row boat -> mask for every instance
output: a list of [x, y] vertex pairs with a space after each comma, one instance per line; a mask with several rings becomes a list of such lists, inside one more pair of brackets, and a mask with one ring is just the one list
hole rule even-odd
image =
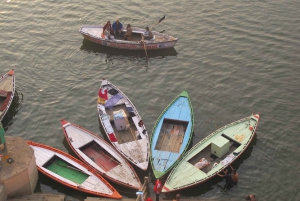
[[15, 92], [15, 77], [14, 68], [7, 73], [0, 77], [0, 120], [1, 122], [7, 112], [13, 100]]
[[193, 111], [190, 99], [188, 94], [186, 90], [185, 90], [177, 96], [165, 109], [161, 114], [158, 119], [153, 129], [151, 139], [151, 155], [150, 160], [155, 178], [160, 178], [170, 171], [177, 163], [179, 158], [184, 154], [188, 147], [192, 137], [194, 122], [194, 118]]
[[117, 199], [121, 199], [122, 197], [102, 176], [94, 171], [89, 166], [70, 155], [62, 151], [52, 147], [34, 142], [30, 141], [26, 141], [34, 151], [34, 153], [38, 170], [50, 178], [66, 186], [79, 191], [98, 196]]
[[70, 146], [79, 158], [87, 164], [96, 169], [103, 177], [123, 186], [135, 189], [139, 189], [141, 187], [141, 183], [136, 173], [131, 166], [111, 145], [101, 138], [94, 133], [83, 128], [77, 125], [62, 119], [61, 124], [67, 141]]
[[[192, 147], [183, 157], [175, 168], [170, 173], [163, 187], [162, 192], [169, 192], [183, 189], [203, 183], [207, 181], [215, 176], [226, 168], [239, 157], [240, 157], [252, 141], [257, 129], [260, 118], [260, 114], [252, 114], [252, 115], [229, 124], [215, 131]], [[202, 158], [208, 162], [204, 165], [199, 167], [198, 164]]]
[[[133, 27], [132, 30], [132, 35], [131, 40], [115, 39], [109, 39], [101, 37], [103, 30], [103, 26], [97, 25], [84, 25], [79, 29], [79, 33], [81, 33], [85, 39], [101, 45], [119, 49], [134, 50], [144, 50], [144, 48], [148, 50], [157, 50], [161, 49], [174, 48], [174, 47], [178, 40], [179, 39], [163, 33], [152, 31], [153, 35], [154, 35], [153, 39], [149, 40], [144, 40], [141, 43], [142, 37], [141, 39], [141, 34], [147, 30], [141, 28]], [[126, 28], [122, 29], [123, 34], [126, 33]]]
[[106, 135], [113, 146], [118, 150], [120, 154], [137, 167], [145, 171], [148, 167], [149, 161], [149, 154], [150, 150], [149, 145], [149, 139], [147, 131], [145, 126], [137, 110], [127, 96], [119, 89], [114, 85], [107, 80], [103, 80], [99, 89], [98, 94], [98, 98], [97, 105], [99, 120], [104, 129]]

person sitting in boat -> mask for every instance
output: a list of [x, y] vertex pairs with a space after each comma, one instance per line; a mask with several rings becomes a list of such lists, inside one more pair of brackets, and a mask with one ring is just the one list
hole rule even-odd
[[195, 166], [199, 169], [201, 169], [209, 165], [211, 163], [209, 162], [204, 158], [203, 158], [199, 160], [200, 161], [196, 163]]
[[104, 32], [105, 39], [114, 39], [114, 38], [113, 34], [112, 36], [109, 28], [108, 26]]
[[127, 29], [126, 33], [124, 35], [124, 40], [131, 40], [132, 30], [131, 26], [132, 25], [128, 24], [126, 29]]
[[122, 24], [119, 20], [118, 18], [112, 25], [113, 35], [116, 37], [114, 38], [118, 38], [121, 37], [123, 25]]
[[110, 34], [114, 34], [113, 33], [110, 21], [106, 21], [108, 22], [104, 25], [102, 33], [102, 37], [103, 36], [105, 31], [106, 31], [107, 28], [109, 28]]
[[153, 39], [153, 34], [150, 30], [148, 26], [147, 25], [146, 30], [142, 35], [142, 36], [145, 40], [149, 40]]

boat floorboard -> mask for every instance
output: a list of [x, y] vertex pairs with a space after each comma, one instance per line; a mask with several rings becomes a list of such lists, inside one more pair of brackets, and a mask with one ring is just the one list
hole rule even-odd
[[51, 159], [52, 163], [47, 166], [46, 168], [56, 174], [61, 176], [62, 177], [72, 181], [79, 184], [82, 184], [89, 176], [80, 170], [70, 165], [58, 158], [54, 157], [55, 159], [56, 160]]
[[98, 149], [96, 149], [93, 147], [88, 147], [83, 150], [82, 149], [83, 153], [84, 153], [100, 167], [105, 171], [107, 172], [112, 169], [118, 165], [118, 162], [116, 161], [111, 157], [109, 155]]
[[179, 152], [184, 136], [186, 127], [185, 125], [181, 125], [180, 122], [176, 122], [164, 121], [162, 126], [160, 132], [155, 148], [157, 150], [173, 152]]
[[211, 153], [211, 144], [209, 145], [199, 153], [189, 160], [188, 162], [194, 165], [198, 162], [199, 162], [200, 159], [205, 158], [208, 162], [209, 160], [210, 164], [204, 168], [200, 169], [204, 172], [207, 173], [211, 170], [213, 165], [215, 162], [219, 163], [224, 159], [238, 147], [234, 142], [231, 142], [231, 145], [229, 149], [229, 152], [223, 156], [224, 157], [219, 158]]
[[[110, 116], [111, 127], [112, 126], [114, 130], [114, 133], [117, 139], [119, 144], [120, 144], [133, 141], [135, 140], [135, 135], [136, 127], [128, 112], [126, 107], [125, 104], [121, 104], [113, 107], [112, 110], [106, 109], [106, 113]], [[117, 131], [113, 121], [113, 112], [116, 111], [120, 110], [123, 109], [126, 114], [127, 115], [130, 126], [130, 129], [119, 131]]]

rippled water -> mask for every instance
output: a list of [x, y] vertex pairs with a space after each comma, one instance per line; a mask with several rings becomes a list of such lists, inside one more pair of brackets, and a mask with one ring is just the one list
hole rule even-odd
[[[96, 102], [97, 92], [101, 79], [105, 78], [117, 85], [134, 103], [144, 120], [149, 132], [162, 111], [182, 90], [187, 89], [194, 107], [195, 123], [194, 144], [220, 127], [256, 112], [261, 113], [261, 121], [257, 131], [257, 136], [245, 154], [233, 164], [240, 174], [240, 180], [238, 187], [225, 192], [221, 187], [225, 184], [223, 178], [215, 178], [204, 184], [180, 192], [183, 198], [216, 198], [242, 200], [246, 194], [253, 193], [261, 200], [300, 200], [300, 165], [299, 130], [300, 98], [299, 91], [300, 35], [300, 2], [296, 1], [194, 1], [172, 1], [166, 2], [154, 0], [149, 2], [137, 1], [29, 1], [29, 2], [9, 0], [0, 4], [0, 24], [1, 30], [0, 47], [0, 73], [4, 74], [11, 68], [15, 68], [17, 90], [19, 98], [4, 121], [8, 136], [16, 136], [46, 144], [70, 152], [59, 123], [61, 118], [71, 121], [101, 135], [97, 117]], [[114, 21], [118, 17], [123, 24], [130, 23], [134, 26], [150, 26], [156, 23], [164, 14], [167, 18], [156, 26], [155, 30], [167, 33], [180, 38], [174, 49], [157, 52], [148, 52], [149, 59], [147, 63], [144, 52], [135, 52], [119, 51], [102, 47], [84, 40], [78, 31], [82, 24], [103, 24], [108, 20]], [[58, 192], [66, 194], [75, 200], [83, 200], [87, 195], [76, 193], [46, 178], [41, 175], [35, 192]], [[124, 197], [135, 197], [134, 193], [116, 186]], [[141, 179], [148, 174], [152, 178], [151, 170], [146, 173], [139, 172]], [[161, 198], [174, 198], [174, 194], [161, 195]]]

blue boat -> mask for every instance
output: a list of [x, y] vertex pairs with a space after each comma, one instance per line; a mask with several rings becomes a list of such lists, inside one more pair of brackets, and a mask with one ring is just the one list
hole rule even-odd
[[151, 158], [150, 160], [154, 175], [157, 178], [161, 178], [173, 168], [178, 163], [179, 159], [187, 149], [190, 143], [192, 137], [194, 122], [194, 118], [193, 111], [190, 99], [188, 94], [185, 89], [181, 94], [176, 97], [165, 109], [159, 117], [153, 129], [151, 139]]

